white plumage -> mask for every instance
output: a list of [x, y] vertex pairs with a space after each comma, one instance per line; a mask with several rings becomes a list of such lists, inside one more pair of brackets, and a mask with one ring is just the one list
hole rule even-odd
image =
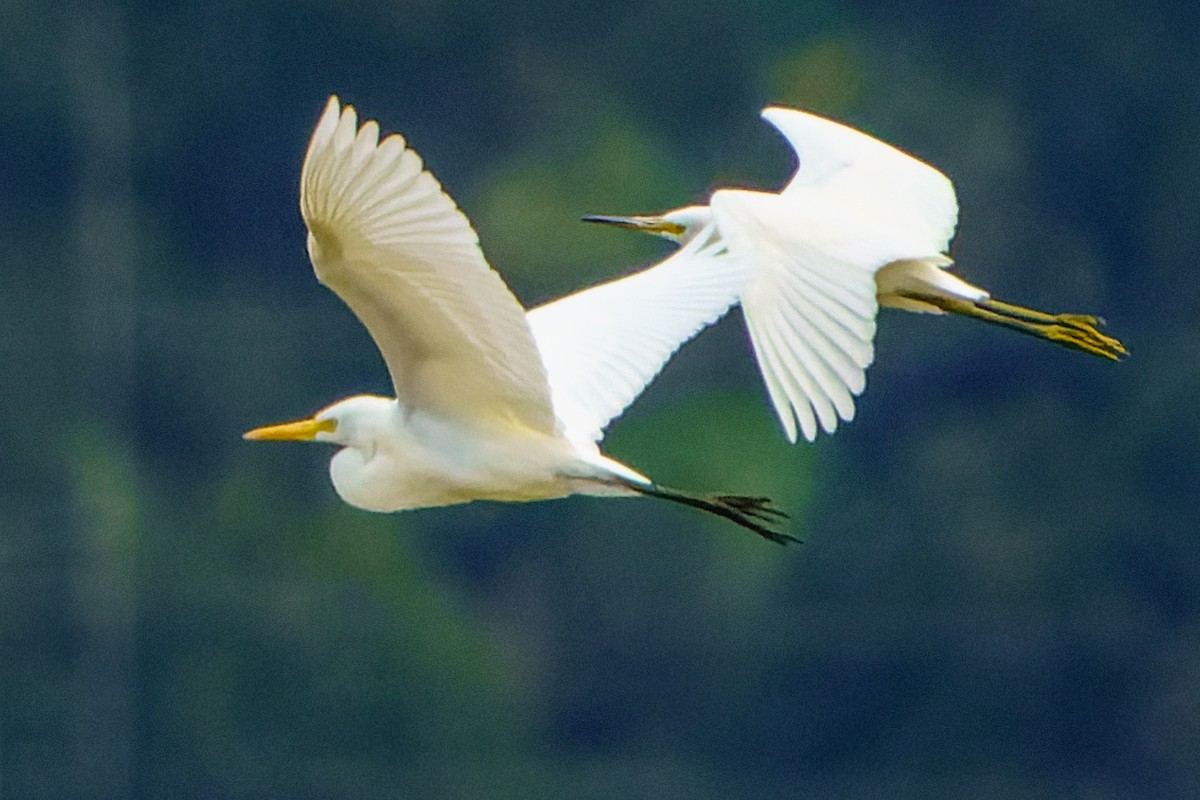
[[867, 134], [822, 117], [794, 109], [769, 106], [761, 115], [784, 135], [798, 158], [798, 169], [779, 193], [726, 189], [714, 191], [707, 206], [690, 206], [655, 216], [585, 218], [660, 235], [684, 246], [681, 254], [701, 239], [710, 248], [723, 248], [748, 281], [739, 298], [764, 383], [789, 440], [796, 442], [799, 433], [811, 442], [821, 430], [832, 434], [839, 422], [854, 419], [854, 397], [865, 389], [865, 370], [872, 362], [877, 309], [881, 305], [920, 313], [961, 313], [1112, 359], [1125, 355], [1122, 344], [1097, 331], [1098, 319], [1083, 315], [1047, 314], [993, 300], [985, 289], [969, 284], [946, 270], [954, 264], [946, 253], [957, 222], [958, 206], [951, 181], [935, 168]]
[[408, 412], [428, 412], [477, 424], [486, 420], [517, 423], [551, 436], [556, 426], [544, 369], [519, 302], [485, 261], [469, 222], [398, 134], [379, 141], [379, 126], [371, 120], [358, 127], [354, 110], [332, 97], [314, 132], [301, 172], [301, 212], [309, 232], [308, 250], [318, 279], [341, 297], [367, 327], [388, 365], [397, 397]]
[[597, 445], [606, 424], [632, 402], [677, 348], [736, 302], [747, 280], [739, 265], [699, 240], [656, 267], [549, 303], [527, 314], [485, 260], [469, 222], [398, 134], [380, 140], [376, 122], [358, 125], [355, 111], [332, 97], [316, 127], [301, 172], [301, 211], [308, 230], [308, 250], [318, 279], [338, 294], [364, 323], [388, 365], [397, 399], [358, 395], [336, 403], [307, 420], [255, 429], [246, 438], [327, 441], [344, 447], [331, 459], [331, 476], [338, 493], [350, 504], [380, 512], [481, 500], [528, 501], [580, 493], [604, 496], [642, 494], [673, 500], [724, 516], [776, 542], [792, 539], [768, 527], [781, 516], [765, 499], [733, 496], [702, 497], [660, 487], [636, 471], [603, 455]]
[[340, 296], [366, 326], [388, 366], [396, 397], [353, 396], [330, 406], [309, 419], [255, 429], [246, 438], [327, 441], [342, 446], [331, 462], [331, 478], [342, 499], [380, 512], [481, 500], [528, 501], [574, 494], [656, 496], [719, 514], [776, 542], [792, 539], [770, 527], [782, 516], [763, 498], [694, 495], [665, 488], [599, 452], [603, 429], [635, 399], [681, 345], [740, 301], [769, 395], [791, 440], [835, 429], [839, 419], [850, 420], [871, 359], [877, 303], [905, 304], [915, 310], [956, 310], [955, 303], [980, 303], [974, 314], [1009, 315], [1031, 330], [1068, 331], [1063, 343], [1111, 356], [1121, 345], [1094, 331], [1094, 318], [1060, 315], [1043, 324], [1027, 308], [986, 306], [988, 294], [946, 273], [945, 247], [953, 233], [957, 209], [950, 181], [934, 169], [860, 132], [802, 112], [776, 108], [763, 112], [800, 154], [801, 168], [781, 193], [719, 190], [707, 207], [689, 207], [658, 217], [605, 219], [667, 236], [682, 244], [680, 251], [652, 268], [562, 298], [526, 312], [485, 260], [469, 222], [398, 134], [380, 139], [376, 122], [358, 123], [354, 110], [331, 97], [315, 129], [301, 170], [300, 207], [308, 232], [308, 250], [317, 278]]

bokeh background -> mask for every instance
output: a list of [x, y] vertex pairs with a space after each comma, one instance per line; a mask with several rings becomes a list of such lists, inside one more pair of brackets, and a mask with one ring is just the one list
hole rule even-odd
[[[0, 1], [0, 797], [7, 798], [309, 797], [600, 798], [1200, 797], [1200, 554], [1196, 518], [1200, 454], [1200, 288], [1195, 261], [1200, 159], [1200, 13], [1192, 3], [1062, 0], [1000, 3], [694, 2], [489, 3], [473, 0], [211, 3]], [[798, 105], [856, 124], [938, 165], [956, 181], [963, 213], [953, 252], [962, 273], [1006, 299], [1058, 311], [1101, 312], [1133, 353], [1117, 365], [974, 323], [885, 312], [857, 421], [813, 446], [786, 446], [760, 388], [737, 315], [688, 346], [610, 433], [609, 452], [670, 485], [774, 496], [805, 544], [779, 549], [721, 520], [652, 501], [584, 499], [374, 515], [343, 506], [327, 483], [325, 448], [243, 443], [247, 427], [305, 415], [348, 393], [388, 391], [386, 373], [364, 330], [310, 274], [297, 207], [297, 173], [311, 127], [331, 91], [407, 137], [476, 224], [489, 257], [528, 305], [660, 259], [666, 244], [576, 222], [582, 214], [653, 212], [703, 199], [714, 186], [779, 187], [793, 166], [787, 146], [756, 114], [768, 102]]]

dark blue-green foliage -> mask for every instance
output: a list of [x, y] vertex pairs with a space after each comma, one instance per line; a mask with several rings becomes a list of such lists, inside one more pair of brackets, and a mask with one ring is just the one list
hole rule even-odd
[[[1200, 17], [1191, 3], [1043, 3], [636, 2], [495, 4], [472, 0], [210, 3], [0, 1], [0, 455], [0, 796], [7, 798], [518, 797], [537, 798], [1200, 797], [1200, 561], [1195, 508], [1200, 476], [1200, 290], [1195, 261], [1200, 202]], [[344, 506], [329, 486], [323, 448], [251, 445], [238, 438], [250, 426], [305, 415], [348, 393], [389, 391], [383, 364], [355, 318], [311, 276], [297, 206], [298, 169], [311, 127], [331, 91], [407, 137], [476, 224], [488, 255], [523, 300], [532, 304], [655, 261], [663, 244], [576, 222], [582, 214], [653, 212], [703, 199], [714, 186], [778, 187], [792, 169], [787, 147], [756, 115], [767, 102], [794, 104], [854, 123], [942, 167], [960, 190], [959, 271], [1004, 299], [1053, 310], [1102, 313], [1133, 355], [1119, 366], [964, 321], [884, 312], [858, 420], [815, 445], [787, 446], [769, 410], [736, 316], [689, 345], [610, 433], [608, 450], [669, 486], [774, 496], [804, 545], [779, 549], [723, 521], [646, 499], [487, 504], [378, 516]]]

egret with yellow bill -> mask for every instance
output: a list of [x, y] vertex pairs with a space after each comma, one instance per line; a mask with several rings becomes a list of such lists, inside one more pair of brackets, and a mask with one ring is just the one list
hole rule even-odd
[[400, 135], [381, 136], [374, 120], [359, 125], [355, 111], [332, 96], [316, 127], [301, 169], [300, 204], [315, 276], [347, 304], [366, 327], [386, 362], [396, 397], [361, 395], [342, 400], [303, 420], [250, 430], [246, 439], [326, 442], [340, 447], [329, 465], [334, 488], [347, 503], [378, 512], [487, 500], [534, 501], [574, 495], [658, 497], [720, 515], [776, 543], [795, 541], [777, 528], [785, 516], [764, 497], [696, 494], [665, 487], [600, 452], [604, 429], [638, 396], [680, 346], [741, 302], [763, 379], [790, 440], [835, 430], [838, 419], [850, 420], [872, 358], [876, 311], [880, 303], [920, 310], [959, 310], [960, 304], [1023, 322], [1018, 328], [1101, 355], [1123, 355], [1121, 344], [1097, 331], [1095, 318], [1034, 312], [992, 304], [986, 293], [945, 272], [957, 208], [950, 182], [932, 168], [860, 132], [799, 111], [770, 108], [765, 114], [800, 152], [801, 170], [782, 193], [720, 190], [706, 207], [692, 207], [654, 218], [620, 218], [620, 223], [668, 236], [680, 243], [679, 251], [652, 267], [526, 311], [486, 261], [470, 223]]

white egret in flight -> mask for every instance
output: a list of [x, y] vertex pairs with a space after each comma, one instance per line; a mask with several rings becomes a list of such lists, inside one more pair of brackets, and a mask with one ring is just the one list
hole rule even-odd
[[737, 299], [747, 280], [741, 265], [721, 256], [721, 248], [697, 241], [654, 268], [580, 292], [526, 312], [484, 258], [469, 222], [398, 134], [379, 139], [379, 126], [372, 120], [359, 127], [354, 109], [331, 97], [315, 129], [300, 174], [300, 207], [308, 230], [307, 247], [317, 278], [341, 297], [365, 325], [388, 366], [396, 397], [354, 396], [331, 405], [308, 419], [250, 430], [246, 439], [319, 441], [341, 446], [329, 465], [334, 488], [347, 503], [370, 510], [387, 511], [455, 504], [473, 500], [532, 501], [581, 494], [604, 496], [648, 495], [683, 503], [726, 517], [770, 540], [784, 543], [794, 538], [772, 528], [784, 516], [763, 497], [701, 496], [664, 488], [598, 450], [603, 428], [632, 402], [680, 344], [723, 314]]
[[865, 368], [870, 364], [877, 304], [915, 312], [960, 314], [1115, 360], [1128, 354], [1123, 344], [1099, 331], [1099, 318], [1077, 314], [1050, 314], [1002, 302], [947, 271], [954, 263], [946, 254], [956, 226], [958, 206], [951, 181], [938, 170], [863, 132], [800, 110], [769, 106], [761, 115], [787, 139], [799, 161], [796, 173], [779, 193], [724, 189], [713, 192], [708, 206], [687, 206], [658, 216], [591, 216], [583, 219], [656, 234], [683, 246], [723, 247], [749, 278], [739, 298], [768, 393], [791, 440], [796, 441], [796, 425], [811, 442], [819, 428], [832, 433], [840, 419], [849, 421], [854, 415], [853, 397], [865, 388]]

